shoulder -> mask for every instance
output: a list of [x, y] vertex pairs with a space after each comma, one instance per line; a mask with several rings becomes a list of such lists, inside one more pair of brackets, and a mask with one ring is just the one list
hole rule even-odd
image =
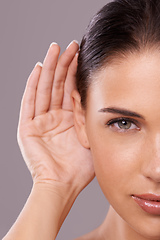
[[83, 236], [79, 237], [73, 240], [103, 240], [103, 238], [104, 237], [100, 236], [100, 232], [98, 227], [97, 229], [96, 229], [93, 231]]

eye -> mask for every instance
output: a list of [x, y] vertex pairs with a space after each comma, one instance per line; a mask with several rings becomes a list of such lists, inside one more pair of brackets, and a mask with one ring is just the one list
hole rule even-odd
[[124, 131], [138, 129], [139, 131], [139, 128], [135, 122], [136, 121], [134, 121], [130, 119], [122, 118], [118, 118], [120, 119], [113, 119], [108, 122], [107, 125], [116, 129]]
[[117, 124], [119, 128], [124, 129], [130, 129], [131, 128], [133, 124], [129, 121], [125, 120], [120, 120], [122, 121], [118, 121]]

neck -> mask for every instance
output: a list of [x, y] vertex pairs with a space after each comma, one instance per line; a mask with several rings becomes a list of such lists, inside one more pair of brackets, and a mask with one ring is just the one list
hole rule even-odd
[[101, 239], [106, 240], [145, 240], [149, 240], [149, 238], [146, 238], [142, 236], [129, 226], [128, 223], [121, 218], [114, 209], [110, 206], [108, 213], [103, 223], [100, 227], [99, 230], [101, 237]]

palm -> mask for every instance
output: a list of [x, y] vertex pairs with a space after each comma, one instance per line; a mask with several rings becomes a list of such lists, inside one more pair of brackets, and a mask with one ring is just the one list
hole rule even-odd
[[[67, 80], [63, 86], [64, 90], [60, 90], [63, 94], [63, 99], [57, 95], [60, 98], [55, 98], [55, 90], [51, 90], [54, 97], [48, 101], [49, 105], [48, 107], [44, 100], [37, 95], [35, 100], [31, 102], [35, 104], [34, 109], [34, 118], [30, 115], [27, 119], [24, 115], [25, 109], [25, 94], [22, 106], [18, 137], [20, 146], [25, 160], [28, 167], [31, 172], [34, 181], [44, 181], [48, 180], [52, 181], [69, 182], [76, 176], [77, 181], [81, 181], [81, 188], [85, 187], [93, 178], [94, 174], [92, 162], [89, 150], [82, 147], [77, 138], [74, 126], [73, 115], [71, 103], [70, 94], [74, 87], [74, 76], [70, 76], [69, 71], [65, 78]], [[41, 93], [41, 96], [48, 96], [48, 94]], [[85, 163], [85, 168], [79, 170]], [[32, 87], [28, 86], [30, 92]], [[41, 109], [46, 107], [46, 111]], [[71, 77], [72, 81], [68, 82]], [[40, 79], [38, 84], [40, 84]]]

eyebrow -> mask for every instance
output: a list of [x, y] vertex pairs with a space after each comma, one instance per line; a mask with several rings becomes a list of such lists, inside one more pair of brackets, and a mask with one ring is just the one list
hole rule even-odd
[[145, 120], [145, 118], [141, 115], [137, 113], [126, 109], [113, 107], [108, 107], [110, 108], [103, 108], [99, 110], [98, 111], [98, 112], [102, 112], [107, 113], [107, 112], [109, 113], [113, 113], [118, 114], [116, 113], [126, 116], [130, 116], [139, 118]]

